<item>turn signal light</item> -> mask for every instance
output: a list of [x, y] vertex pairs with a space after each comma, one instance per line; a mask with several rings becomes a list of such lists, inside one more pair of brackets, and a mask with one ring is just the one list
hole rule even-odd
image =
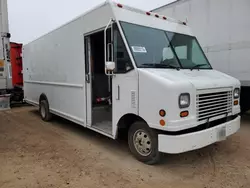
[[189, 112], [188, 111], [184, 111], [180, 113], [180, 117], [182, 117], [183, 118], [188, 116], [189, 114]]
[[166, 113], [165, 110], [161, 110], [160, 109], [159, 114], [161, 117], [165, 117]]
[[239, 103], [239, 101], [237, 99], [235, 102], [234, 100], [234, 104], [236, 107]]
[[166, 124], [167, 123], [163, 120], [160, 120], [160, 124], [161, 126], [165, 126]]

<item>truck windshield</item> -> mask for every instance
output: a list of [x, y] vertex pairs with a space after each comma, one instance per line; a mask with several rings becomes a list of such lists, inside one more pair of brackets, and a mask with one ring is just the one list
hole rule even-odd
[[124, 22], [121, 22], [122, 27], [127, 40], [137, 65], [137, 67], [142, 68], [161, 68], [196, 69], [211, 69], [211, 66], [208, 61], [197, 40], [195, 37], [182, 34], [165, 31], [157, 29]]

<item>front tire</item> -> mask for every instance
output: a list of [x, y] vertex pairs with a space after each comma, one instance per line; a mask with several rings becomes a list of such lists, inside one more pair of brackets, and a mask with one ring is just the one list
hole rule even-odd
[[42, 100], [40, 103], [39, 108], [39, 112], [42, 119], [42, 120], [47, 122], [51, 120], [52, 118], [52, 114], [51, 114], [49, 109], [49, 105], [47, 101], [48, 100]]
[[158, 150], [158, 134], [154, 130], [149, 128], [147, 124], [144, 122], [137, 122], [130, 126], [128, 137], [128, 142], [131, 152], [135, 157], [138, 160], [149, 165], [152, 165], [158, 163], [160, 159], [160, 153]]

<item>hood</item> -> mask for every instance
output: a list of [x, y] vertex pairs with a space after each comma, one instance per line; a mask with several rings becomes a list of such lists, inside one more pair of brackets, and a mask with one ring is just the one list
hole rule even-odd
[[195, 70], [183, 69], [179, 71], [174, 69], [141, 69], [139, 70], [144, 72], [144, 71], [149, 73], [154, 74], [169, 81], [174, 83], [177, 82], [188, 82], [192, 84], [196, 89], [208, 89], [212, 88], [231, 87], [240, 86], [240, 82], [236, 79], [230, 76], [220, 72], [212, 69], [206, 70]]

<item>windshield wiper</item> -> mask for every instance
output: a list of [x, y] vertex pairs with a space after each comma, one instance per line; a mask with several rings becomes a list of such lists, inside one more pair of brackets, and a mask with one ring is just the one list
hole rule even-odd
[[145, 63], [147, 64], [142, 64], [142, 66], [151, 67], [155, 67], [155, 64], [153, 63]]
[[157, 68], [172, 68], [178, 70], [180, 70], [180, 67], [175, 66], [171, 64], [156, 64]]
[[146, 66], [154, 68], [172, 68], [178, 70], [180, 70], [180, 67], [175, 66], [170, 64], [157, 64], [152, 63], [148, 64], [143, 64], [141, 65]]
[[199, 68], [203, 66], [206, 66], [208, 64], [196, 64], [198, 65], [194, 65], [191, 69], [191, 71], [197, 68]]

